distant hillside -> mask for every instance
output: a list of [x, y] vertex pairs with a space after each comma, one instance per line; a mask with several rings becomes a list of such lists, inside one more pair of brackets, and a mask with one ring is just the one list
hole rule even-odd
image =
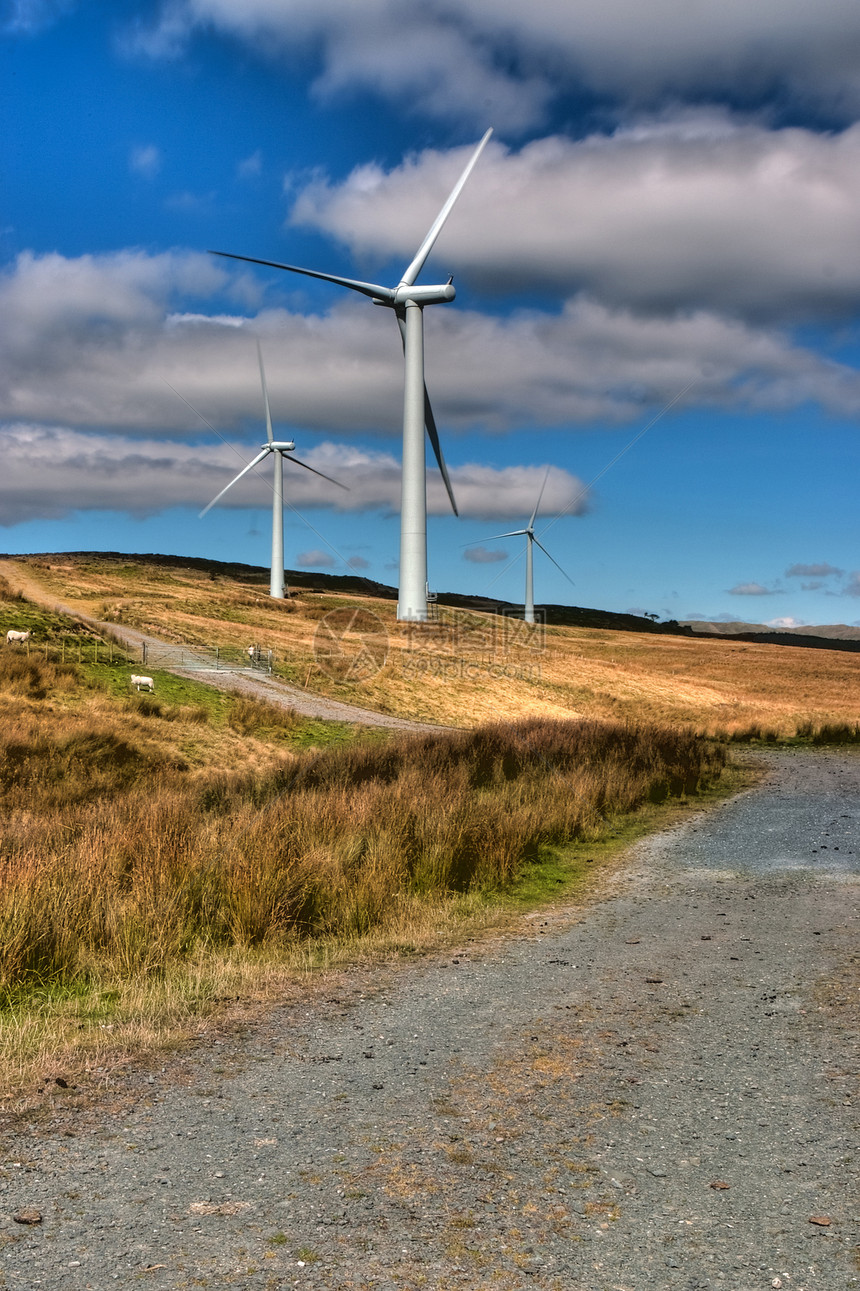
[[694, 621], [683, 621], [682, 626], [688, 627], [696, 634], [735, 636], [759, 635], [802, 636], [839, 640], [860, 641], [860, 626], [851, 626], [843, 624], [801, 626], [794, 628], [776, 628], [763, 624], [756, 624], [739, 621], [728, 622]]
[[[285, 602], [268, 597], [268, 570], [258, 566], [188, 557], [88, 552], [3, 558], [1, 572], [13, 594], [19, 586], [28, 601], [0, 601], [3, 628], [35, 627], [36, 647], [51, 644], [51, 632], [38, 627], [45, 610], [62, 603], [76, 613], [194, 650], [219, 651], [226, 667], [254, 642], [270, 653], [276, 676], [306, 692], [420, 722], [463, 727], [524, 717], [608, 719], [691, 725], [696, 730], [732, 733], [760, 730], [784, 734], [860, 724], [860, 642], [787, 633], [694, 633], [692, 628], [580, 606], [544, 606], [551, 629], [545, 634], [492, 629], [485, 619], [503, 610], [519, 618], [523, 607], [485, 597], [440, 594], [439, 623], [417, 632], [395, 622], [395, 589], [356, 575], [290, 571], [291, 586], [299, 593]], [[363, 619], [349, 611], [363, 608], [375, 614], [381, 631], [372, 651], [364, 639]], [[148, 659], [148, 675], [159, 672], [157, 659]], [[813, 657], [797, 646], [817, 649]]]
[[[656, 635], [707, 638], [720, 637], [761, 644], [773, 644], [860, 652], [860, 628], [844, 625], [816, 626], [792, 629], [776, 629], [760, 624], [668, 620], [661, 622], [633, 614], [573, 606], [549, 604], [537, 607], [551, 626], [608, 630]], [[240, 579], [266, 588], [269, 582], [269, 570], [265, 567], [201, 558], [146, 553], [142, 554], [111, 552], [30, 553], [26, 558], [34, 562], [72, 561], [78, 564], [114, 562], [119, 566], [138, 561], [163, 568], [200, 570], [213, 578]], [[344, 593], [397, 601], [397, 588], [357, 575], [340, 575], [304, 570], [286, 570], [288, 586], [305, 592]], [[484, 596], [441, 592], [435, 597], [439, 605], [493, 614], [514, 613], [522, 610], [522, 605]], [[0, 554], [0, 559], [16, 559], [16, 555]]]

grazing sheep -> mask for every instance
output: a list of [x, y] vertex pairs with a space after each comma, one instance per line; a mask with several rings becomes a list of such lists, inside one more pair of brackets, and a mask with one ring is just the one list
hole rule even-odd
[[6, 644], [19, 643], [23, 644], [27, 642], [31, 635], [31, 630], [24, 631], [20, 631], [9, 629], [6, 634]]
[[256, 646], [252, 644], [247, 648], [246, 652], [251, 662], [255, 660], [257, 650]]
[[147, 676], [137, 675], [132, 674], [130, 677], [130, 684], [134, 686], [138, 692], [143, 688], [147, 689], [154, 694], [154, 682], [152, 678]]

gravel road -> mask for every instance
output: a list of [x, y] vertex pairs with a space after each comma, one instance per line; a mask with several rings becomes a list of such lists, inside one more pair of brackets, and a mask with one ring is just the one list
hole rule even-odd
[[[432, 961], [332, 977], [314, 994], [250, 1021], [241, 1033], [209, 1026], [194, 1049], [155, 1074], [134, 1073], [95, 1097], [49, 1085], [43, 1113], [28, 1125], [6, 1119], [0, 1177], [0, 1286], [84, 1289], [201, 1287], [347, 1289], [539, 1288], [543, 1291], [692, 1291], [696, 1289], [835, 1291], [858, 1286], [857, 1029], [860, 757], [822, 751], [767, 754], [768, 774], [759, 787], [642, 844], [596, 882], [600, 893], [584, 905], [527, 920], [515, 936], [461, 946]], [[27, 1207], [42, 1213], [42, 1223], [25, 1227], [11, 1217]]]

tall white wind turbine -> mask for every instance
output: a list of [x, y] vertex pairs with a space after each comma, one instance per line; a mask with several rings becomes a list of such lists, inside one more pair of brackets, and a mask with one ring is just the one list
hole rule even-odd
[[524, 529], [492, 536], [486, 540], [490, 541], [515, 536], [525, 536], [527, 540], [526, 551], [526, 577], [524, 611], [524, 622], [531, 624], [535, 623], [534, 606], [533, 553], [533, 545], [537, 545], [559, 570], [571, 585], [576, 586], [566, 572], [550, 554], [535, 535], [534, 527], [536, 518], [549, 473], [551, 468], [548, 467], [533, 512], [527, 525]]
[[401, 333], [405, 364], [401, 499], [401, 527], [398, 620], [424, 623], [427, 619], [426, 465], [424, 441], [425, 425], [454, 513], [458, 513], [424, 379], [424, 342], [423, 309], [428, 305], [452, 302], [456, 296], [452, 278], [444, 285], [417, 286], [415, 282], [452, 208], [492, 133], [490, 128], [484, 135], [397, 286], [390, 288], [286, 264], [223, 252], [211, 253], [301, 274], [340, 285], [370, 298], [373, 303], [393, 310]]
[[[274, 458], [274, 483], [273, 487], [270, 597], [283, 600], [289, 593], [285, 583], [284, 560], [283, 525], [284, 495], [283, 490], [283, 464], [285, 456], [294, 452], [295, 441], [278, 441], [274, 439], [261, 347], [258, 341], [257, 347], [266, 421], [267, 440], [256, 457], [239, 472], [200, 513], [200, 519], [207, 514], [234, 484], [270, 455]], [[289, 460], [345, 490], [346, 486], [290, 455]]]

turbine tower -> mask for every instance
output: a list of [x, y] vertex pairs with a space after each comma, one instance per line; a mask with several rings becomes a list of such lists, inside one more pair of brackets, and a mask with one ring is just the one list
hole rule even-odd
[[[284, 599], [289, 593], [285, 583], [284, 564], [283, 519], [284, 502], [283, 485], [283, 466], [285, 455], [293, 453], [296, 444], [292, 441], [278, 441], [274, 439], [261, 347], [258, 340], [257, 347], [266, 420], [267, 442], [255, 458], [236, 475], [200, 513], [200, 518], [206, 515], [235, 483], [271, 454], [274, 460], [274, 483], [273, 488], [270, 596], [275, 599]], [[348, 487], [294, 457], [289, 457], [290, 461], [344, 489]]]
[[455, 516], [458, 513], [424, 379], [424, 338], [423, 309], [429, 305], [452, 302], [456, 296], [451, 277], [445, 285], [416, 286], [416, 280], [451, 210], [492, 133], [490, 128], [484, 135], [397, 286], [391, 288], [295, 266], [224, 252], [211, 253], [293, 272], [340, 285], [370, 298], [373, 303], [393, 310], [400, 330], [405, 364], [401, 498], [401, 528], [398, 621], [427, 622], [426, 462], [424, 440], [425, 425]]
[[564, 570], [540, 542], [534, 531], [534, 524], [551, 467], [548, 467], [533, 511], [526, 528], [490, 537], [487, 541], [495, 540], [515, 536], [525, 536], [527, 540], [526, 551], [526, 577], [524, 611], [524, 622], [531, 624], [535, 623], [534, 606], [533, 558], [533, 545], [537, 545], [559, 570], [571, 585], [576, 586]]

